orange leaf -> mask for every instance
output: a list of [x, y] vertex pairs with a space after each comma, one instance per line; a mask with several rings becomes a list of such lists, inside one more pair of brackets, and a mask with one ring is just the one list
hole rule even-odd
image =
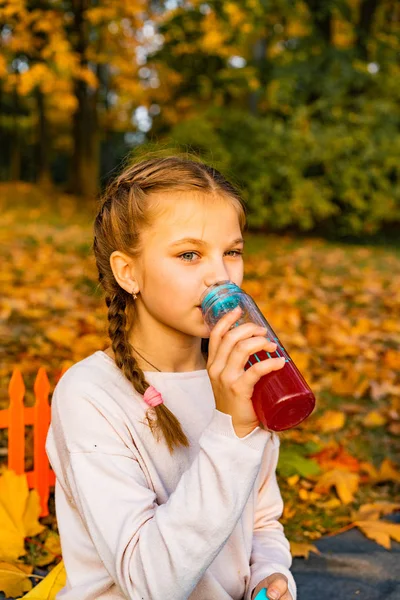
[[342, 446], [337, 447], [336, 444], [327, 447], [318, 453], [309, 456], [314, 459], [315, 459], [324, 470], [341, 469], [353, 472], [358, 472], [360, 469], [360, 462], [355, 458], [346, 452]]

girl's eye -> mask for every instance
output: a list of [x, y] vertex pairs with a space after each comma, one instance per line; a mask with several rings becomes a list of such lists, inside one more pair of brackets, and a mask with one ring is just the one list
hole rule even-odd
[[[193, 262], [193, 260], [189, 260], [185, 258], [184, 257], [192, 255], [197, 255], [197, 253], [193, 252], [186, 252], [179, 256], [179, 257], [182, 261], [187, 262]], [[232, 254], [236, 256], [239, 256], [243, 254], [243, 251], [237, 250], [231, 250], [233, 251], [228, 251], [227, 254]]]

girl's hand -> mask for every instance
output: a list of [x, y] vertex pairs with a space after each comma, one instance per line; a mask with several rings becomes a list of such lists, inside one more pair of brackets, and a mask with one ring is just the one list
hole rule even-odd
[[210, 334], [207, 368], [215, 399], [217, 410], [232, 415], [232, 423], [236, 433], [240, 437], [244, 437], [259, 425], [259, 421], [253, 407], [251, 399], [254, 387], [261, 377], [272, 371], [280, 369], [285, 365], [285, 358], [271, 358], [258, 362], [245, 371], [244, 369], [249, 357], [254, 353], [263, 349], [272, 352], [276, 349], [277, 345], [265, 337], [267, 330], [253, 323], [246, 323], [230, 329], [240, 316], [241, 308], [237, 307], [219, 320], [213, 328]]
[[252, 600], [255, 598], [261, 589], [266, 588], [267, 592], [267, 596], [269, 600], [293, 600], [292, 596], [288, 589], [288, 581], [286, 576], [280, 573], [274, 573], [269, 576], [261, 581], [256, 587], [252, 595]]

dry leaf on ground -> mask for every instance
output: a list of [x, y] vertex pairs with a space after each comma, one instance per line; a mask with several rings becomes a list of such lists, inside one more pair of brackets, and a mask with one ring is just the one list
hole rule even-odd
[[317, 547], [312, 544], [306, 543], [292, 542], [291, 540], [290, 545], [291, 556], [296, 557], [303, 557], [308, 559], [310, 551], [317, 554], [321, 554]]
[[318, 482], [314, 489], [314, 492], [321, 493], [328, 492], [332, 486], [336, 489], [338, 495], [343, 504], [348, 504], [354, 500], [354, 493], [357, 491], [360, 479], [358, 475], [341, 469], [334, 469], [325, 473], [320, 477]]
[[24, 538], [27, 536], [35, 536], [42, 532], [45, 528], [38, 520], [41, 510], [39, 496], [36, 490], [29, 491], [26, 475], [16, 475], [13, 470], [6, 469], [1, 473], [0, 480], [0, 560], [12, 561], [17, 559], [26, 553], [24, 546]]

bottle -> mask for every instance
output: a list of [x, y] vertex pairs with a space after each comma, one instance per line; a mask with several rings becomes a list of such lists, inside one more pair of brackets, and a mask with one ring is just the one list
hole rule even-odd
[[285, 365], [279, 370], [266, 374], [255, 384], [252, 397], [253, 407], [260, 422], [267, 428], [273, 431], [281, 431], [295, 427], [310, 415], [315, 406], [315, 396], [269, 324], [252, 298], [238, 286], [231, 281], [227, 280], [218, 282], [207, 288], [201, 298], [201, 308], [204, 320], [211, 331], [219, 319], [239, 305], [243, 311], [239, 319], [231, 328], [247, 322], [252, 322], [267, 329], [269, 339], [277, 344], [277, 349], [273, 352], [259, 351], [251, 355], [244, 368], [246, 370], [258, 361], [279, 357], [285, 357]]

